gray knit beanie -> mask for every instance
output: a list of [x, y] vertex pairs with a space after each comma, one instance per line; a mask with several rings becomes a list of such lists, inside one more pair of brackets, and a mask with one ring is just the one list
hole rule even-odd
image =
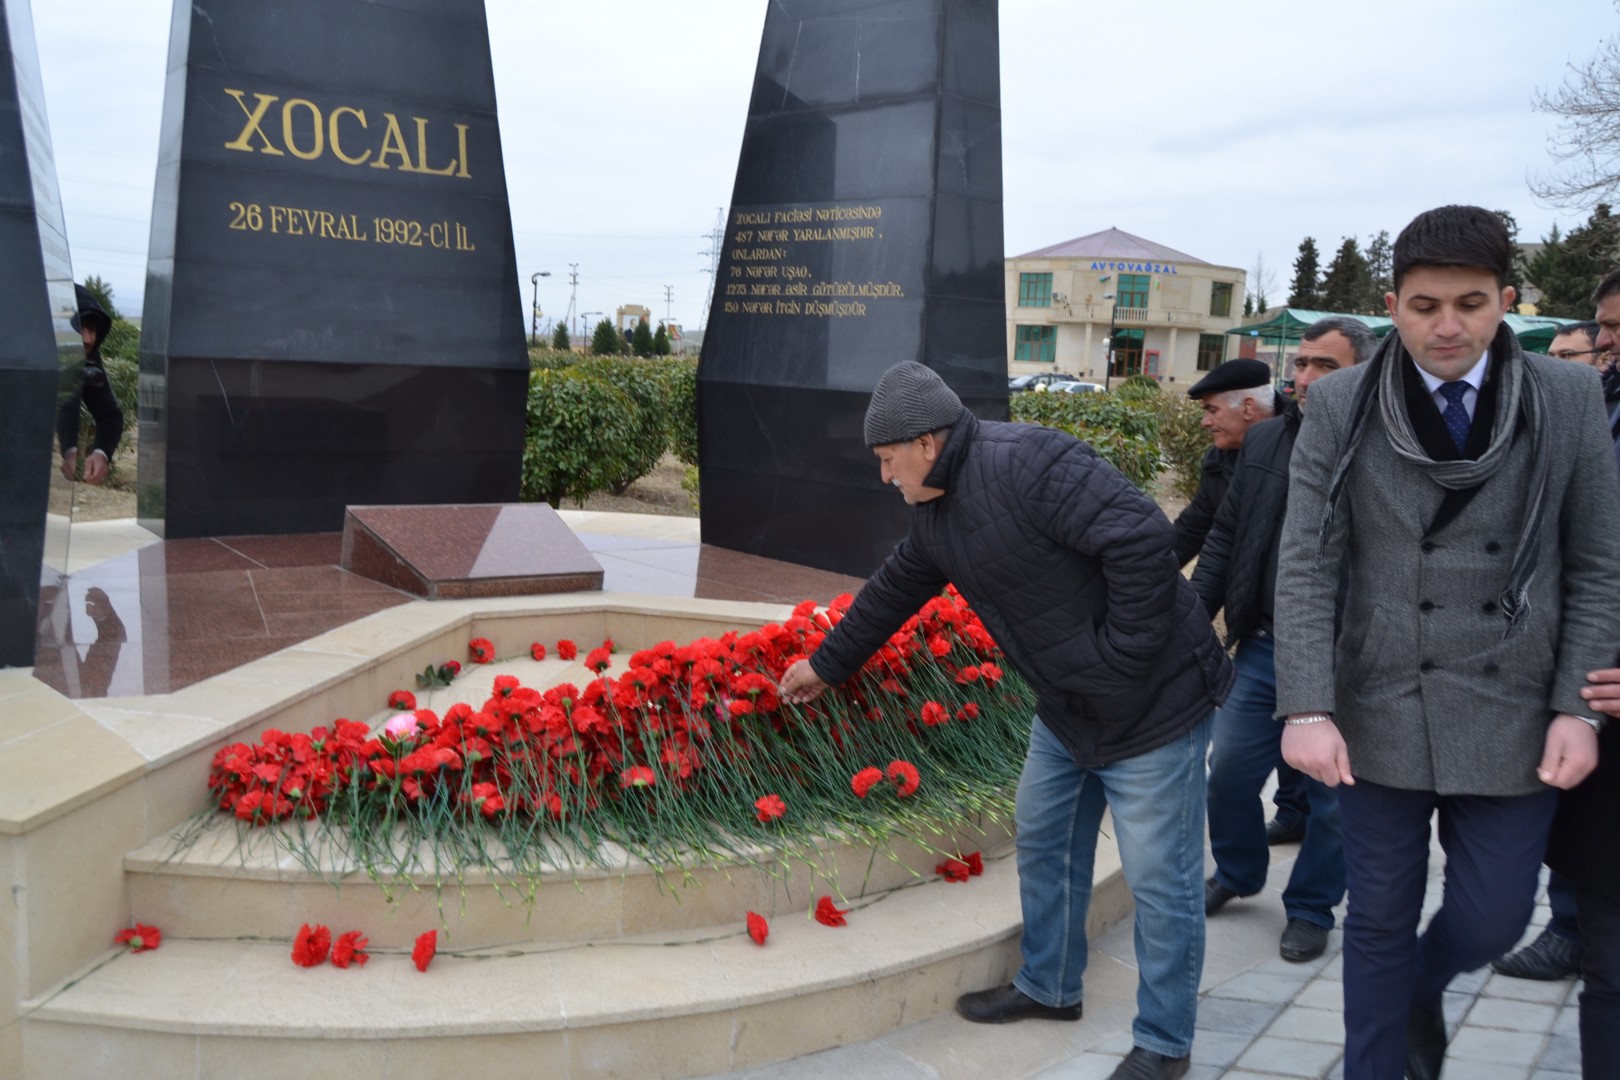
[[906, 442], [925, 433], [952, 426], [964, 410], [961, 400], [931, 368], [916, 362], [901, 362], [885, 372], [874, 389], [864, 422], [864, 439], [868, 447]]

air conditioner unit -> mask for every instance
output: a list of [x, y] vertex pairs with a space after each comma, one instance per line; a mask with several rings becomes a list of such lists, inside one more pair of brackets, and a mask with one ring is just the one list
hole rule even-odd
[[1066, 294], [1057, 292], [1051, 294], [1052, 300], [1059, 303], [1067, 302], [1068, 298]]

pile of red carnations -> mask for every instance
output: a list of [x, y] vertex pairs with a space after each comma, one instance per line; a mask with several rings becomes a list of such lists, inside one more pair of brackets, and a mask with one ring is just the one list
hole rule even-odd
[[[253, 826], [292, 820], [306, 825], [281, 832], [296, 845], [327, 829], [345, 833], [341, 847], [370, 873], [458, 872], [479, 865], [524, 875], [555, 864], [559, 845], [593, 854], [608, 839], [647, 859], [700, 859], [854, 830], [873, 838], [917, 824], [1010, 813], [1010, 795], [1027, 742], [1031, 697], [1023, 683], [1003, 671], [998, 647], [957, 593], [949, 589], [898, 630], [854, 679], [805, 706], [782, 702], [777, 682], [788, 666], [813, 651], [852, 602], [846, 594], [824, 609], [807, 600], [784, 623], [679, 645], [667, 641], [633, 653], [615, 676], [612, 641], [586, 653], [581, 682], [531, 688], [514, 675], [499, 675], [488, 699], [429, 710], [403, 689], [389, 696], [396, 715], [379, 730], [343, 718], [304, 734], [266, 731], [258, 744], [230, 744], [216, 753], [208, 783], [220, 809]], [[480, 637], [468, 646], [473, 663], [493, 662], [497, 646]], [[577, 656], [574, 643], [560, 640], [554, 651], [561, 660]], [[537, 661], [548, 654], [543, 643], [523, 645]], [[424, 840], [436, 865], [419, 866]]]

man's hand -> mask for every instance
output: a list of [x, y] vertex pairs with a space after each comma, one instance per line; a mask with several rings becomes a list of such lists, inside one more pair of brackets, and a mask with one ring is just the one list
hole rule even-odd
[[1620, 717], [1620, 667], [1589, 672], [1587, 678], [1590, 685], [1580, 691], [1581, 695], [1595, 710], [1614, 717]]
[[1598, 737], [1593, 728], [1583, 720], [1567, 714], [1558, 714], [1547, 729], [1543, 758], [1538, 767], [1538, 777], [1547, 785], [1565, 790], [1575, 787], [1591, 773], [1598, 761]]
[[68, 450], [62, 455], [61, 474], [69, 483], [77, 481], [77, 460], [78, 452], [76, 447]]
[[95, 449], [90, 452], [85, 461], [83, 472], [84, 481], [92, 485], [101, 485], [105, 480], [109, 471], [109, 464], [107, 456], [101, 449]]
[[803, 704], [815, 700], [829, 687], [814, 671], [808, 660], [800, 660], [788, 668], [781, 679], [780, 688], [782, 696], [789, 701]]
[[1288, 764], [1330, 787], [1342, 784], [1354, 786], [1354, 780], [1350, 770], [1347, 747], [1335, 724], [1329, 720], [1306, 724], [1285, 725], [1281, 745], [1283, 758]]

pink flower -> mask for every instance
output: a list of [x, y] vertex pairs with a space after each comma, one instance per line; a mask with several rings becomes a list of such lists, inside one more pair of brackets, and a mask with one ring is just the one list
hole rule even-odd
[[397, 741], [413, 737], [419, 733], [420, 725], [415, 715], [411, 713], [405, 713], [390, 718], [384, 726], [384, 736]]

